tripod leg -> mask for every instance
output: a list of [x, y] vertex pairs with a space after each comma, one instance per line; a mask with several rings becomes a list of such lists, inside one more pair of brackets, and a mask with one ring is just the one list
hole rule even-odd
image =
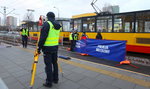
[[58, 63], [59, 70], [61, 74], [61, 79], [62, 77], [61, 81], [63, 82], [64, 81], [63, 78], [64, 77], [61, 65]]
[[31, 77], [30, 86], [32, 89], [34, 82], [36, 70], [36, 63], [34, 63], [33, 69]]
[[32, 89], [32, 88], [34, 84], [35, 77], [36, 73], [36, 69], [38, 61], [38, 55], [37, 55], [35, 56], [34, 57], [34, 62], [32, 66], [32, 70], [30, 71], [32, 71], [30, 84], [30, 88]]
[[34, 65], [34, 60], [32, 64], [31, 74], [32, 74]]
[[59, 70], [62, 75], [63, 78], [63, 73], [62, 68], [58, 62], [58, 64]]
[[[34, 61], [32, 65], [31, 74], [32, 72], [31, 76], [30, 87], [32, 89], [33, 88], [35, 76], [36, 72], [36, 68], [38, 61], [39, 55], [37, 51], [38, 44], [39, 40], [39, 37], [36, 44], [36, 49], [34, 53]], [[40, 35], [40, 34], [39, 33], [39, 35]]]
[[134, 66], [136, 65], [128, 64], [131, 66], [136, 68], [140, 68], [136, 66]]
[[114, 66], [119, 66], [123, 64], [118, 64]]

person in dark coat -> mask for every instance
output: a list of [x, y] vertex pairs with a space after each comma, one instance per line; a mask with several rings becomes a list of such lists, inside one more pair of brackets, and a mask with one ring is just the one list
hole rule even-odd
[[[61, 26], [55, 19], [55, 14], [52, 12], [48, 12], [47, 15], [48, 21], [45, 22], [42, 27], [39, 41], [38, 46], [38, 52], [39, 54], [42, 49], [44, 56], [45, 69], [46, 75], [46, 81], [43, 85], [46, 87], [52, 87], [52, 83], [58, 83], [59, 78], [58, 77], [58, 69], [57, 58], [58, 48], [58, 44], [53, 44], [56, 43], [58, 43], [59, 37], [58, 39], [59, 35], [59, 34]], [[52, 34], [52, 32], [56, 33], [58, 34]], [[52, 38], [55, 39], [55, 42], [52, 39]]]
[[96, 39], [100, 39], [101, 41], [102, 37], [102, 36], [100, 32], [98, 32], [96, 36]]

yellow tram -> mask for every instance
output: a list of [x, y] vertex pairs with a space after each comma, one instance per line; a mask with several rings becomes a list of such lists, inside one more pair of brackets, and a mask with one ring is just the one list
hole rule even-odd
[[[69, 35], [72, 29], [78, 29], [79, 35], [80, 37], [82, 34], [82, 32], [86, 32], [89, 38], [94, 39], [95, 39], [97, 32], [101, 32], [103, 39], [114, 40], [126, 40], [127, 42], [127, 48], [126, 46], [127, 51], [143, 53], [147, 53], [150, 54], [150, 10], [145, 10], [141, 11], [129, 12], [123, 13], [109, 14], [99, 13], [101, 14], [89, 13], [77, 15], [72, 16], [72, 18], [71, 20], [61, 21], [60, 22], [63, 26], [60, 36], [61, 37], [63, 37], [63, 39], [68, 39], [69, 37]], [[31, 32], [31, 36], [35, 37], [34, 36], [34, 34], [40, 34], [36, 32]]]

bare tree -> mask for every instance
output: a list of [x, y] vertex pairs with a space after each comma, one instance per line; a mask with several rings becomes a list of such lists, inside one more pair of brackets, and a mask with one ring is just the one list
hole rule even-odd
[[24, 21], [34, 21], [34, 17], [33, 13], [26, 13], [24, 16]]
[[30, 31], [34, 29], [34, 25], [33, 27], [34, 23], [34, 15], [33, 14], [34, 10], [30, 9], [27, 9], [27, 12], [24, 16], [24, 20], [23, 21], [25, 22], [24, 26], [27, 27]]

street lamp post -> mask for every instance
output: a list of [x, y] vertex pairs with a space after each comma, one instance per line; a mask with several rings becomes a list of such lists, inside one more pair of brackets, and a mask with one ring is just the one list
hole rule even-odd
[[59, 18], [59, 9], [58, 8], [54, 6], [54, 8], [56, 8], [58, 12], [58, 20]]

